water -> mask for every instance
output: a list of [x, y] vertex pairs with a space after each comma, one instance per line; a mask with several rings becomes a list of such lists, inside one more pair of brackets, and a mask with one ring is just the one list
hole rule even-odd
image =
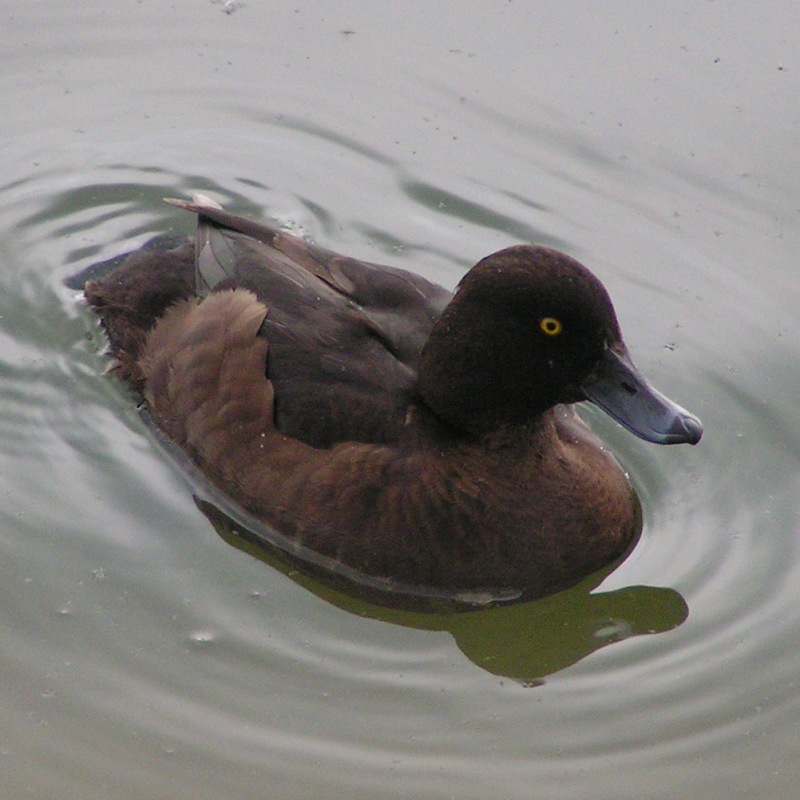
[[[525, 3], [283, 4], [197, 2], [9, 4], [0, 14], [6, 32], [0, 186], [0, 453], [1, 797], [384, 798], [769, 798], [794, 796], [800, 775], [799, 601], [797, 371], [800, 328], [796, 274], [799, 61], [792, 37], [800, 11], [788, 2], [746, 9], [734, 3]], [[589, 410], [587, 416], [630, 470], [645, 507], [645, 531], [633, 555], [596, 588], [590, 583], [544, 601], [462, 615], [390, 611], [335, 593], [264, 559], [202, 513], [105, 368], [99, 331], [61, 281], [76, 270], [144, 242], [154, 231], [191, 229], [191, 219], [159, 199], [201, 189], [234, 211], [277, 220], [339, 251], [412, 269], [452, 287], [471, 262], [503, 246], [528, 238], [566, 250], [592, 268], [609, 287], [635, 360], [656, 385], [702, 418], [707, 432], [698, 448], [654, 448]]]

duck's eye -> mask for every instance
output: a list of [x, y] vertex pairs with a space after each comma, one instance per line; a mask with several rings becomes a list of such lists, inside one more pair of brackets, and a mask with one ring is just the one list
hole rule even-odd
[[558, 336], [562, 332], [563, 328], [561, 321], [553, 317], [545, 317], [540, 320], [539, 325], [541, 331], [546, 335], [552, 337]]

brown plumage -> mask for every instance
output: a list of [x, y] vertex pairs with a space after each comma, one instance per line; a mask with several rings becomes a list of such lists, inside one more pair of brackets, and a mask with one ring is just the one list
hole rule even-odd
[[608, 294], [594, 276], [568, 256], [532, 244], [513, 247], [485, 258], [465, 276], [455, 296], [413, 274], [345, 258], [201, 202], [180, 204], [199, 214], [197, 242], [170, 251], [138, 250], [102, 278], [86, 283], [86, 296], [103, 321], [123, 379], [140, 390], [154, 422], [218, 488], [248, 512], [317, 554], [328, 556], [365, 575], [446, 592], [510, 589], [538, 597], [562, 589], [623, 556], [639, 532], [638, 502], [621, 467], [567, 405], [589, 397], [640, 436], [662, 443], [698, 441], [700, 422], [649, 387], [630, 365]]

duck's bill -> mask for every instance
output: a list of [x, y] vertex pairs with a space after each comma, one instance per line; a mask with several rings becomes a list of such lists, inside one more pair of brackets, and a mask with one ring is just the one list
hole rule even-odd
[[702, 435], [702, 424], [699, 419], [653, 388], [638, 371], [626, 353], [619, 354], [606, 347], [600, 367], [590, 379], [581, 387], [587, 399], [599, 407], [627, 429], [644, 440], [659, 444], [697, 443]]

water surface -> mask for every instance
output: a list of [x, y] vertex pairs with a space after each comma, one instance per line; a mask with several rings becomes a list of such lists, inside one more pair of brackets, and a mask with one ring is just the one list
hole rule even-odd
[[[796, 5], [776, 1], [752, 11], [734, 3], [541, 3], [339, 4], [335, 7], [145, 0], [136, 4], [16, 3], [0, 13], [7, 40], [0, 94], [5, 111], [0, 158], [0, 455], [1, 716], [0, 797], [385, 798], [769, 798], [794, 796], [800, 776], [798, 484], [800, 445], [795, 417], [800, 331], [796, 283], [799, 59], [790, 33], [800, 21]], [[270, 218], [335, 250], [412, 269], [452, 288], [471, 263], [502, 246], [529, 239], [564, 249], [592, 268], [608, 286], [636, 361], [656, 385], [704, 419], [707, 433], [698, 448], [657, 448], [639, 441], [589, 409], [585, 414], [629, 469], [645, 506], [645, 529], [637, 549], [617, 571], [547, 600], [459, 615], [389, 611], [315, 584], [265, 558], [203, 514], [176, 468], [153, 441], [106, 367], [101, 335], [62, 279], [79, 269], [142, 243], [155, 231], [191, 231], [192, 218], [160, 200], [202, 189], [235, 212]]]

